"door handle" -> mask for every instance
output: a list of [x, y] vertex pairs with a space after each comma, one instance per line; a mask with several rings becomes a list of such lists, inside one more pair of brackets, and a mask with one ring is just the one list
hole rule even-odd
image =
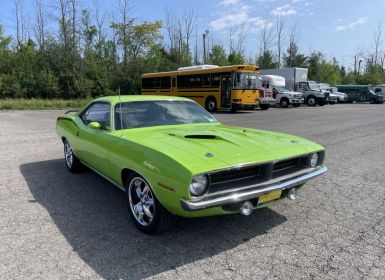
[[79, 134], [79, 131], [76, 131], [76, 136], [79, 136], [80, 132]]

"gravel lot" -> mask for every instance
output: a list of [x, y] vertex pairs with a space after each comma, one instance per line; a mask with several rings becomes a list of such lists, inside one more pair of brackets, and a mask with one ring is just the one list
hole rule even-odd
[[149, 277], [157, 279], [340, 279], [385, 279], [385, 105], [352, 104], [311, 108], [307, 107], [283, 109], [273, 108], [267, 111], [246, 111], [235, 114], [217, 113], [215, 117], [227, 124], [281, 131], [309, 138], [325, 146], [327, 150], [326, 163], [330, 172], [306, 185], [295, 202], [284, 200], [271, 207], [254, 211], [249, 218], [237, 215], [181, 220], [175, 228], [156, 236], [150, 236], [139, 233], [129, 219], [122, 192], [92, 172], [73, 175], [66, 171], [62, 154], [62, 144], [55, 132], [55, 119], [63, 111], [0, 111], [0, 279], [137, 279]]

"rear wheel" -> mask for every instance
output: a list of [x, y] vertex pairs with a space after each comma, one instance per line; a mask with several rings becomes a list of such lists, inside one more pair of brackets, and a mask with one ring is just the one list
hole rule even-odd
[[74, 154], [73, 151], [72, 147], [70, 143], [67, 139], [64, 139], [64, 155], [66, 166], [70, 172], [74, 173], [78, 173], [79, 172], [83, 169], [83, 165], [82, 164]]
[[153, 191], [145, 179], [141, 176], [137, 174], [131, 174], [126, 181], [126, 197], [128, 204], [128, 208], [130, 216], [134, 224], [141, 231], [150, 234], [156, 233], [167, 229], [173, 226], [177, 222], [177, 217], [173, 215], [164, 208], [157, 199]]
[[206, 99], [205, 107], [208, 112], [215, 112], [217, 109], [217, 102], [215, 98], [211, 96]]
[[269, 104], [260, 104], [259, 106], [261, 110], [268, 110], [270, 106]]

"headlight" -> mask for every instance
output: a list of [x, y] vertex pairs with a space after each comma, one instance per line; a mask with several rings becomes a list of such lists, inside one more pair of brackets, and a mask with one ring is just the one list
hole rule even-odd
[[318, 158], [318, 153], [314, 153], [311, 155], [310, 162], [310, 166], [314, 168], [315, 167], [318, 165], [318, 161], [319, 157]]
[[208, 185], [208, 179], [206, 175], [197, 175], [192, 178], [192, 181], [189, 188], [192, 195], [196, 196], [200, 195], [204, 193]]

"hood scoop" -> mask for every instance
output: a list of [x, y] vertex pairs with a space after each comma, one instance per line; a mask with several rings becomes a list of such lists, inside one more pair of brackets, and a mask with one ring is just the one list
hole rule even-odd
[[215, 135], [201, 134], [193, 134], [191, 135], [187, 135], [183, 136], [186, 138], [193, 139], [215, 139], [219, 138]]

